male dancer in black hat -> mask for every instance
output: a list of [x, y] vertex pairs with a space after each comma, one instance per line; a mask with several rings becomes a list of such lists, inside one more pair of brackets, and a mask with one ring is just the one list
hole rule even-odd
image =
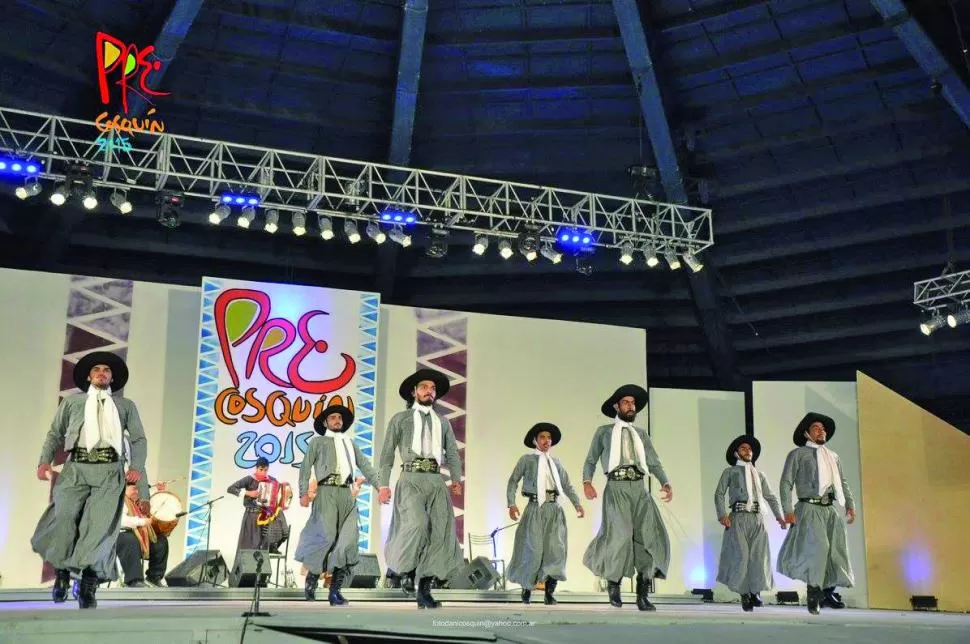
[[[742, 435], [733, 440], [726, 451], [726, 460], [730, 466], [723, 471], [715, 492], [715, 507], [719, 522], [725, 527], [720, 556], [717, 580], [740, 595], [742, 608], [746, 613], [763, 604], [757, 594], [773, 586], [768, 535], [761, 517], [762, 503], [767, 503], [783, 530], [787, 526], [778, 501], [763, 474], [756, 469], [755, 464], [761, 452], [760, 442], [752, 436]], [[725, 495], [729, 500], [729, 505], [725, 507]]]
[[508, 581], [522, 585], [522, 603], [530, 603], [532, 590], [540, 579], [544, 579], [544, 603], [551, 606], [557, 603], [553, 596], [558, 582], [566, 580], [565, 571], [567, 556], [567, 530], [564, 513], [558, 502], [559, 496], [566, 495], [581, 519], [584, 515], [584, 510], [560, 461], [550, 454], [551, 447], [559, 443], [562, 435], [560, 429], [552, 423], [537, 423], [527, 433], [523, 443], [534, 450], [520, 458], [509, 479], [507, 487], [507, 501], [510, 519], [519, 520], [519, 511], [514, 499], [517, 486], [522, 480], [522, 494], [529, 499], [517, 528], [513, 553], [506, 574]]
[[636, 577], [637, 607], [642, 611], [656, 610], [648, 598], [649, 586], [653, 578], [665, 578], [669, 560], [670, 545], [668, 535], [657, 506], [646, 490], [644, 479], [648, 471], [661, 482], [665, 503], [673, 499], [672, 488], [646, 431], [632, 424], [639, 410], [646, 409], [648, 397], [647, 391], [636, 385], [628, 384], [617, 389], [601, 406], [601, 413], [613, 419], [613, 423], [601, 426], [595, 431], [585, 463], [583, 474], [585, 497], [591, 500], [598, 496], [591, 480], [598, 462], [608, 479], [604, 492], [602, 521], [599, 532], [587, 548], [582, 563], [599, 577], [607, 579], [610, 604], [621, 608], [620, 583], [623, 577]]
[[[822, 606], [837, 609], [846, 607], [834, 588], [854, 586], [854, 577], [849, 560], [846, 523], [851, 524], [855, 518], [854, 500], [837, 454], [826, 446], [836, 432], [834, 419], [811, 411], [800, 421], [793, 434], [794, 449], [787, 456], [780, 484], [780, 496], [787, 523], [791, 526], [778, 555], [777, 570], [788, 577], [807, 583], [807, 608], [810, 613], [818, 614]], [[834, 502], [845, 508], [845, 519], [835, 510]], [[791, 493], [794, 487], [799, 502], [793, 508]]]
[[396, 485], [391, 523], [385, 549], [387, 567], [402, 576], [402, 590], [412, 592], [415, 578], [418, 582], [416, 597], [418, 608], [437, 608], [441, 604], [430, 595], [433, 579], [445, 580], [464, 564], [456, 533], [454, 513], [449, 489], [439, 471], [443, 455], [449, 469], [451, 481], [450, 492], [457, 495], [462, 493], [462, 466], [454, 433], [447, 418], [433, 408], [434, 400], [447, 394], [450, 384], [445, 374], [431, 369], [420, 369], [402, 382], [398, 393], [407, 403], [408, 409], [394, 415], [390, 420], [380, 458], [380, 501], [386, 503], [392, 496], [388, 484], [396, 450], [400, 453], [403, 471]]
[[[132, 401], [112, 392], [123, 389], [128, 379], [128, 367], [120, 357], [110, 352], [98, 351], [82, 356], [73, 369], [73, 382], [83, 393], [69, 395], [62, 400], [43, 445], [37, 469], [37, 478], [45, 482], [53, 476], [52, 461], [59, 445], [71, 455], [54, 485], [52, 502], [42, 516], [31, 540], [33, 550], [57, 570], [52, 596], [54, 603], [65, 602], [72, 573], [80, 577], [78, 600], [80, 608], [97, 608], [96, 591], [100, 582], [117, 579], [116, 550], [126, 481], [138, 484], [140, 498], [148, 498], [148, 488], [144, 474], [147, 446], [143, 428], [136, 406]], [[123, 444], [125, 430], [129, 436], [131, 464], [125, 473], [126, 456]]]
[[299, 485], [300, 502], [303, 507], [309, 506], [309, 483], [313, 469], [317, 485], [310, 518], [301, 532], [294, 559], [304, 564], [307, 570], [305, 585], [305, 600], [314, 600], [319, 579], [324, 570], [332, 573], [328, 598], [330, 605], [344, 605], [348, 603], [341, 593], [342, 585], [353, 576], [353, 569], [359, 562], [359, 513], [351, 487], [355, 470], [359, 469], [372, 486], [377, 487], [378, 473], [346, 432], [355, 420], [352, 410], [341, 404], [327, 406], [314, 421], [314, 430], [319, 434], [309, 441], [306, 455], [301, 465]]

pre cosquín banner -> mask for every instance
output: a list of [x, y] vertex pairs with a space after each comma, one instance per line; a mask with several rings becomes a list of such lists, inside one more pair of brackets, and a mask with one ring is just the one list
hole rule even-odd
[[[271, 475], [292, 485], [293, 501], [286, 514], [291, 530], [291, 554], [310, 510], [299, 507], [298, 492], [299, 467], [313, 433], [313, 418], [336, 397], [355, 410], [354, 439], [367, 456], [373, 458], [374, 412], [379, 313], [379, 294], [312, 287], [204, 278], [195, 413], [191, 458], [186, 555], [206, 547], [208, 502], [225, 494], [227, 486], [251, 473], [259, 456], [269, 460]], [[210, 549], [219, 549], [231, 567], [242, 517], [242, 499], [228, 495], [211, 505]], [[360, 546], [363, 551], [371, 551], [371, 490], [365, 484], [357, 500], [361, 513]]]

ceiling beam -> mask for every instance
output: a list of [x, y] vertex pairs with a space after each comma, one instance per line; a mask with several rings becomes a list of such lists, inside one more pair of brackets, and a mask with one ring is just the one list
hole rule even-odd
[[[746, 306], [744, 312], [729, 312], [727, 316], [730, 324], [734, 325], [753, 324], [764, 321], [794, 318], [853, 309], [862, 312], [862, 309], [902, 302], [911, 303], [912, 297], [911, 290], [902, 291], [894, 289], [885, 292], [863, 295], [856, 295], [839, 298], [812, 299], [807, 301], [800, 300], [767, 307]], [[741, 342], [735, 345], [741, 347]]]
[[757, 337], [739, 338], [735, 343], [735, 347], [738, 352], [755, 352], [768, 349], [834, 341], [851, 338], [871, 338], [878, 335], [891, 334], [914, 330], [917, 325], [917, 319], [895, 320], [880, 320], [868, 323], [862, 322], [863, 314], [859, 313], [860, 323], [827, 329], [804, 332], [769, 334], [762, 331]]
[[[613, 4], [647, 130], [666, 197], [675, 202], [687, 205], [688, 197], [670, 125], [665, 110], [644, 24], [636, 0], [613, 0]], [[715, 269], [707, 257], [707, 266], [699, 273], [689, 272], [689, 284], [697, 314], [705, 335], [714, 372], [721, 386], [728, 389], [742, 389], [743, 385], [733, 348], [730, 329], [721, 308], [713, 277]]]
[[[179, 46], [185, 39], [203, 4], [203, 0], [176, 0], [154, 43], [154, 59], [162, 62], [161, 68], [149, 72], [145, 85], [152, 88], [159, 88], [164, 76], [177, 54]], [[147, 101], [140, 93], [132, 92], [128, 113], [129, 117], [140, 117], [144, 115], [148, 105]]]
[[962, 78], [950, 64], [929, 35], [908, 10], [903, 0], [871, 0], [872, 6], [893, 30], [913, 58], [924, 72], [942, 85], [942, 94], [966, 126], [970, 129], [970, 89]]

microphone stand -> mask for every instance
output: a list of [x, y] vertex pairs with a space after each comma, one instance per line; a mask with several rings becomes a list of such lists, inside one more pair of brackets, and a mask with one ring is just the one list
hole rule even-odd
[[254, 587], [254, 593], [252, 603], [249, 611], [243, 613], [242, 616], [247, 618], [252, 617], [271, 617], [270, 613], [260, 610], [261, 576], [261, 572], [264, 562], [264, 558], [261, 551], [256, 550], [253, 554], [254, 558], [257, 562]]
[[497, 548], [496, 544], [495, 539], [496, 534], [517, 525], [518, 521], [499, 528], [494, 529], [490, 534], [493, 546], [493, 558], [497, 558]]
[[[203, 575], [207, 567], [208, 561], [208, 553], [210, 545], [211, 521], [212, 506], [216, 502], [222, 499], [224, 495], [214, 499], [210, 500], [198, 508], [197, 511], [203, 507], [208, 507], [206, 522], [206, 541], [205, 554], [206, 558], [200, 567], [199, 578], [197, 586], [201, 587], [202, 585]], [[215, 587], [217, 586], [213, 575], [212, 586]]]

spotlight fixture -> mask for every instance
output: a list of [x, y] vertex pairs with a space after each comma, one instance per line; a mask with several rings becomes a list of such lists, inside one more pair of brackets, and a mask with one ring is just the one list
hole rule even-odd
[[428, 257], [439, 259], [445, 257], [448, 252], [448, 244], [449, 234], [448, 230], [434, 226], [431, 231], [429, 237], [429, 243], [425, 252]]
[[688, 252], [683, 255], [684, 261], [691, 270], [695, 273], [700, 272], [703, 268], [703, 264], [692, 252]]
[[645, 245], [642, 251], [645, 257], [647, 267], [654, 268], [659, 264], [659, 259], [657, 255], [656, 251], [653, 246], [649, 245]]
[[943, 327], [946, 322], [944, 317], [940, 315], [935, 315], [920, 324], [920, 330], [924, 335], [929, 336], [937, 330]]
[[29, 177], [38, 175], [42, 170], [42, 165], [40, 161], [13, 156], [0, 156], [0, 173], [14, 175], [25, 176]]
[[66, 184], [62, 183], [57, 185], [55, 189], [52, 193], [49, 198], [52, 203], [57, 206], [63, 206], [66, 202], [68, 194], [68, 190]]
[[402, 229], [395, 227], [387, 233], [391, 240], [395, 241], [403, 247], [407, 247], [411, 245], [412, 241], [411, 236], [405, 233]]
[[487, 249], [489, 241], [487, 236], [480, 234], [475, 237], [475, 242], [472, 248], [472, 252], [480, 256], [484, 254]]
[[327, 217], [323, 215], [318, 215], [318, 226], [321, 238], [325, 240], [331, 240], [334, 236], [332, 221]]
[[237, 226], [246, 229], [248, 229], [255, 218], [256, 214], [256, 210], [254, 206], [247, 206], [243, 208], [241, 213], [237, 219]]
[[633, 260], [634, 247], [632, 242], [628, 241], [624, 241], [620, 246], [620, 255], [619, 259], [620, 263], [627, 265], [631, 264]]
[[22, 186], [18, 186], [15, 191], [15, 195], [21, 200], [25, 200], [40, 193], [42, 189], [40, 183], [35, 179], [30, 179]]
[[503, 240], [499, 242], [499, 254], [503, 259], [508, 260], [513, 254], [511, 242], [507, 239], [503, 239]]
[[518, 251], [530, 262], [534, 261], [538, 255], [538, 236], [535, 231], [528, 230], [520, 233], [518, 239]]
[[581, 250], [588, 248], [593, 241], [591, 233], [587, 231], [579, 229], [572, 229], [562, 228], [557, 234], [557, 240], [561, 246], [572, 249]]
[[394, 208], [389, 208], [382, 209], [381, 214], [381, 220], [385, 222], [397, 224], [414, 224], [417, 220], [415, 213]]
[[955, 313], [949, 313], [946, 317], [947, 324], [950, 328], [954, 328], [961, 324], [964, 324], [970, 321], [970, 309], [964, 309]]
[[666, 260], [669, 266], [673, 270], [678, 270], [681, 266], [680, 261], [677, 256], [672, 250], [668, 249], [663, 253]]
[[82, 198], [82, 204], [85, 209], [89, 210], [93, 210], [98, 206], [98, 202], [95, 191], [90, 188], [84, 192]]
[[544, 257], [554, 264], [559, 264], [562, 260], [563, 254], [557, 250], [550, 244], [544, 244], [540, 251], [543, 257]]
[[382, 244], [386, 241], [387, 237], [377, 224], [373, 222], [369, 222], [365, 229], [366, 235], [378, 244]]
[[157, 196], [156, 219], [160, 225], [172, 229], [177, 228], [180, 224], [180, 214], [183, 202], [183, 197], [181, 194], [163, 193]]
[[776, 602], [780, 605], [790, 604], [797, 605], [799, 602], [799, 596], [797, 591], [778, 591], [776, 594]]
[[221, 196], [221, 203], [228, 205], [247, 206], [258, 206], [261, 201], [260, 195], [244, 193], [226, 192]]
[[352, 220], [346, 220], [344, 226], [344, 231], [350, 244], [357, 244], [361, 239], [356, 222]]
[[265, 214], [264, 231], [268, 233], [273, 234], [278, 231], [279, 219], [279, 214], [278, 210], [272, 209]]
[[292, 227], [293, 234], [297, 236], [303, 236], [306, 232], [306, 217], [304, 213], [300, 212], [294, 212], [291, 217]]
[[109, 199], [110, 203], [122, 213], [120, 214], [128, 214], [132, 212], [133, 206], [127, 198], [126, 192], [113, 191]]
[[208, 218], [209, 223], [213, 225], [220, 225], [231, 213], [230, 207], [224, 204], [218, 204], [209, 215]]
[[925, 596], [915, 595], [910, 598], [911, 607], [915, 611], [938, 611], [938, 599], [934, 596]]

